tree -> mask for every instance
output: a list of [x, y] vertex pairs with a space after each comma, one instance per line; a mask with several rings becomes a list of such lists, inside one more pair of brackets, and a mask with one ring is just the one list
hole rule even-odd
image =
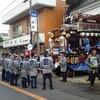
[[0, 42], [3, 42], [3, 39], [0, 35]]

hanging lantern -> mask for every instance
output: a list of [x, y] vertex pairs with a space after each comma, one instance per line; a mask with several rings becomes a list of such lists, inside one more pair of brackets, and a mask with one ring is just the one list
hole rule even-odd
[[50, 37], [53, 38], [54, 36], [54, 34], [52, 33], [50, 33]]
[[85, 34], [85, 32], [83, 32], [82, 31], [81, 36], [84, 36]]
[[95, 33], [95, 35], [97, 38], [99, 34], [97, 33]]
[[60, 34], [65, 35], [66, 35], [66, 32], [64, 31]]
[[95, 33], [90, 33], [90, 37], [91, 35], [93, 38], [94, 34]]
[[89, 37], [89, 33], [86, 33], [86, 36]]
[[73, 31], [70, 31], [70, 34], [73, 34]]

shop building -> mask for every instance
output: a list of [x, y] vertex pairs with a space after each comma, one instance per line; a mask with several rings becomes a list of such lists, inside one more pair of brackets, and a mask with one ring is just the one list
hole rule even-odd
[[[27, 46], [30, 42], [31, 37], [30, 36], [30, 31], [29, 8], [29, 2], [26, 2], [21, 4], [15, 8], [13, 9], [9, 12], [2, 16], [2, 23], [10, 25], [10, 35], [11, 39], [3, 42], [3, 47], [6, 48], [10, 48], [12, 52], [16, 52], [16, 53], [20, 52], [23, 53], [26, 48], [27, 50]], [[48, 39], [49, 37], [48, 32], [55, 28], [59, 28], [62, 23], [62, 19], [65, 14], [65, 1], [61, 0], [46, 0], [44, 3], [44, 0], [32, 0], [32, 10], [33, 10], [37, 11], [38, 15], [38, 26], [39, 37], [40, 49], [41, 51], [39, 52], [43, 52], [43, 51], [48, 45]], [[36, 47], [37, 41], [34, 37], [34, 32], [32, 32], [32, 36], [33, 44], [35, 41], [35, 45]]]

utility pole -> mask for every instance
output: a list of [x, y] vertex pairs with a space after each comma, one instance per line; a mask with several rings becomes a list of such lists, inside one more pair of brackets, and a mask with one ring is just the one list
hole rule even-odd
[[26, 3], [28, 1], [29, 3], [29, 24], [30, 28], [29, 32], [30, 36], [30, 44], [32, 44], [32, 33], [31, 29], [32, 31], [31, 24], [31, 17], [32, 5], [32, 0], [24, 0], [23, 2]]
[[38, 54], [40, 57], [40, 48], [39, 37], [39, 32], [36, 32], [37, 38], [37, 42]]
[[[29, 24], [30, 24], [30, 31], [29, 31], [29, 34], [30, 34], [30, 44], [34, 45], [32, 44], [32, 19], [31, 18], [32, 18], [31, 12], [32, 13], [32, 0], [29, 0], [29, 20], [30, 20], [30, 23]], [[40, 56], [40, 43], [39, 43], [38, 21], [37, 21], [37, 31], [34, 31], [35, 35], [34, 36], [36, 36], [36, 41], [37, 41], [37, 49], [38, 49], [38, 54]], [[24, 0], [24, 3], [27, 2], [28, 0]], [[39, 17], [37, 16], [37, 17]], [[38, 20], [38, 19], [37, 19]], [[34, 42], [35, 42], [35, 41]]]
[[31, 17], [32, 5], [32, 0], [30, 0], [29, 3], [29, 18], [30, 22], [29, 20], [30, 24], [30, 34], [29, 32], [30, 36], [30, 44], [32, 44], [32, 32], [31, 21]]

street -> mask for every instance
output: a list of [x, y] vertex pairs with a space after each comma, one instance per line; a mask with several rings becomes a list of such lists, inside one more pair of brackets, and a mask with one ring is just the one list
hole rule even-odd
[[60, 81], [62, 79], [55, 76], [54, 74], [53, 79], [54, 90], [50, 90], [49, 88], [48, 79], [47, 82], [47, 86], [46, 90], [42, 90], [42, 76], [41, 73], [38, 77], [38, 88], [36, 89], [32, 89], [29, 87], [26, 89], [24, 89], [21, 87], [20, 80], [19, 78], [19, 85], [18, 87], [10, 86], [8, 83], [0, 81], [0, 100], [100, 100], [100, 88], [97, 83], [95, 89], [90, 89], [89, 85], [87, 84], [78, 83], [76, 84], [75, 82], [75, 84], [68, 81], [69, 82], [64, 83]]

